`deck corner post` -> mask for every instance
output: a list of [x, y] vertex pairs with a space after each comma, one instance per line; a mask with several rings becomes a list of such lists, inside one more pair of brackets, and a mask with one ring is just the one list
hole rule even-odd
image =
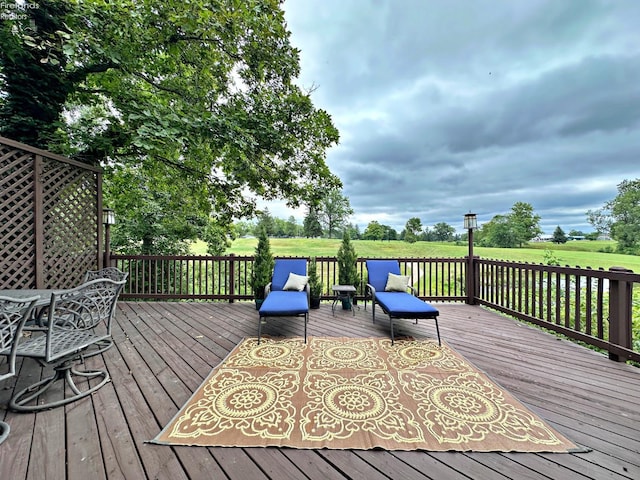
[[477, 264], [476, 260], [480, 257], [472, 255], [469, 255], [465, 257], [467, 265], [466, 280], [466, 304], [471, 305], [476, 305], [476, 297], [478, 292], [479, 282], [479, 277], [477, 269]]
[[[633, 282], [620, 278], [615, 278], [610, 281], [609, 309], [609, 343], [630, 349], [632, 346], [632, 294]], [[610, 267], [609, 272], [633, 273], [633, 271], [623, 267]], [[622, 362], [626, 361], [626, 358], [615, 353], [609, 352], [609, 358], [615, 361]]]

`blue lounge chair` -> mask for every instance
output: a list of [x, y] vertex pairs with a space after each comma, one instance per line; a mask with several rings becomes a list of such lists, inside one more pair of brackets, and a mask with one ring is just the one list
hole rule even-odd
[[[308, 283], [297, 277], [292, 277], [291, 282], [287, 285], [291, 274], [305, 278], [307, 274], [307, 259], [279, 259], [275, 261], [274, 270], [271, 283], [266, 287], [266, 297], [259, 310], [258, 344], [260, 344], [262, 324], [268, 317], [281, 317], [304, 316], [304, 340], [307, 341], [307, 326], [309, 314], [310, 292]], [[298, 290], [295, 284], [303, 289]], [[293, 289], [289, 289], [293, 282]]]
[[[414, 288], [402, 281], [399, 285], [388, 286], [389, 274], [400, 276], [400, 269], [399, 262], [395, 260], [367, 260], [366, 264], [368, 273], [367, 294], [365, 298], [365, 310], [368, 297], [372, 300], [373, 323], [375, 323], [375, 308], [377, 303], [389, 317], [392, 343], [394, 343], [394, 319], [415, 319], [417, 325], [418, 319], [433, 319], [435, 323], [439, 345], [441, 344], [438, 322], [439, 311], [428, 303], [421, 300], [413, 294], [406, 291]], [[398, 278], [392, 278], [396, 283]]]

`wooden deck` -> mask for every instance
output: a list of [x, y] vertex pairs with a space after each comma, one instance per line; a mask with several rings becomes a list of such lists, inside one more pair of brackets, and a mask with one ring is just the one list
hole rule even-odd
[[[114, 333], [117, 347], [89, 361], [106, 364], [113, 380], [91, 397], [67, 406], [36, 414], [0, 413], [11, 426], [11, 435], [0, 447], [0, 479], [92, 479], [237, 479], [420, 479], [561, 479], [566, 480], [603, 479], [640, 479], [640, 369], [611, 361], [605, 356], [476, 306], [439, 304], [441, 333], [444, 340], [568, 437], [594, 451], [577, 454], [457, 453], [315, 450], [267, 448], [227, 448], [171, 447], [147, 444], [174, 415], [211, 371], [243, 337], [257, 335], [257, 314], [252, 303], [140, 303], [120, 302]], [[323, 303], [320, 310], [312, 311], [308, 334], [320, 336], [388, 336], [388, 327], [381, 322], [372, 325], [370, 311], [357, 310], [355, 317], [339, 309], [333, 317], [329, 303]], [[20, 387], [42, 373], [32, 360], [23, 361], [19, 375], [0, 385], [0, 405], [5, 405], [15, 386]], [[301, 319], [270, 319], [265, 334], [302, 335]], [[401, 320], [399, 333], [422, 337], [436, 335], [432, 321], [422, 321], [417, 325]]]

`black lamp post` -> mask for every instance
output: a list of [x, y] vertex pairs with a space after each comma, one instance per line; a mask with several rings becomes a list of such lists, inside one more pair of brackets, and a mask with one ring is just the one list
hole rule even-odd
[[115, 224], [115, 213], [112, 209], [104, 208], [103, 211], [102, 223], [104, 224], [105, 228], [105, 240], [104, 263], [105, 268], [110, 266], [110, 226]]
[[473, 259], [473, 230], [477, 228], [477, 216], [473, 213], [464, 214], [464, 227], [468, 232], [468, 245], [467, 268], [466, 282], [467, 298], [467, 304], [474, 304], [475, 283], [474, 281], [475, 275]]

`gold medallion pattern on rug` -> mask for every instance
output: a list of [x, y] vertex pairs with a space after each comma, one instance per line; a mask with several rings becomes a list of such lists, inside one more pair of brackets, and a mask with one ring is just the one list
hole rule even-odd
[[301, 411], [300, 425], [303, 439], [318, 442], [329, 442], [339, 439], [343, 440], [355, 436], [360, 436], [364, 433], [380, 438], [381, 441], [390, 440], [400, 443], [410, 443], [423, 441], [422, 430], [410, 411], [402, 405], [400, 392], [392, 376], [383, 370], [359, 375], [348, 376], [323, 372], [311, 372], [307, 374], [303, 388], [308, 401]]
[[263, 338], [259, 346], [255, 338], [246, 339], [218, 366], [153, 442], [170, 445], [232, 446], [284, 446], [298, 448], [370, 449], [377, 448], [392, 450], [566, 452], [578, 447], [562, 436], [448, 346], [429, 341], [409, 339], [396, 340], [395, 344], [384, 338], [351, 338], [309, 337], [307, 345], [299, 338], [279, 339]]
[[194, 441], [201, 437], [214, 437], [225, 432], [240, 433], [249, 437], [259, 437], [265, 439], [288, 439], [295, 426], [295, 408], [291, 400], [298, 389], [300, 381], [297, 372], [286, 371], [270, 372], [257, 376], [239, 370], [221, 369], [204, 384], [203, 397], [186, 408], [171, 430], [170, 437], [187, 441]]

